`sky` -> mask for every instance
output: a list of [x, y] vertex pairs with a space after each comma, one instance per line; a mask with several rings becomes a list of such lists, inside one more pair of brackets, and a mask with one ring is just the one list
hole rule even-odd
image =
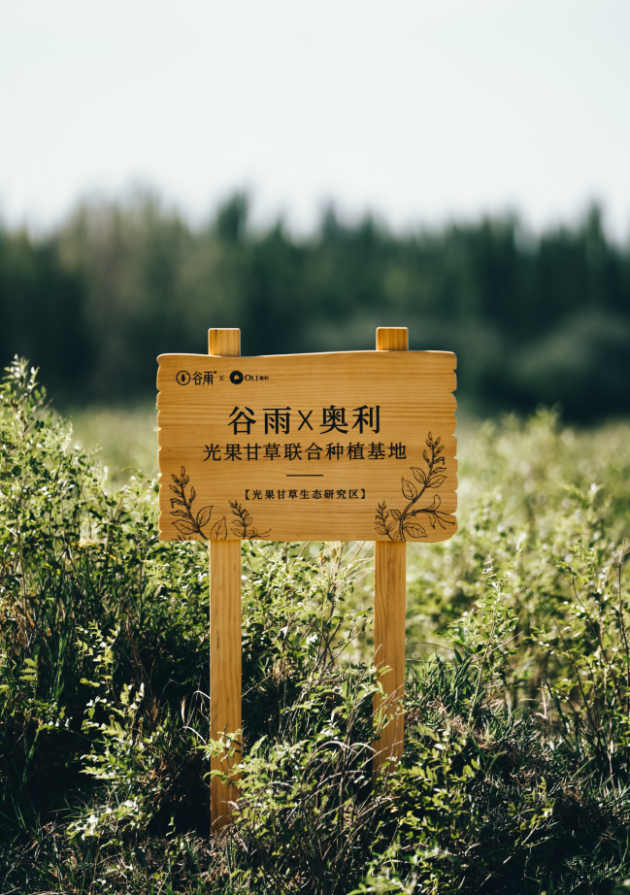
[[282, 215], [297, 231], [312, 229], [326, 204], [333, 202], [349, 219], [370, 212], [395, 229], [513, 211], [533, 229], [575, 220], [593, 200], [602, 203], [610, 232], [622, 239], [630, 236], [630, 0], [211, 0], [0, 0], [0, 218], [6, 224], [48, 228], [61, 220], [81, 198], [123, 198], [136, 188], [152, 188], [193, 220], [201, 221], [234, 190], [248, 190], [261, 223]]

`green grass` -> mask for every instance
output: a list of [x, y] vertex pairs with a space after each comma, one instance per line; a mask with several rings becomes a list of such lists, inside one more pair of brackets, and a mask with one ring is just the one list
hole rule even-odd
[[[372, 698], [380, 683], [372, 666], [371, 557], [370, 545], [243, 543], [243, 751], [239, 756], [241, 793], [233, 827], [221, 837], [208, 836], [208, 771], [215, 744], [209, 741], [207, 551], [198, 543], [162, 543], [157, 540], [154, 410], [76, 413], [73, 428], [41, 411], [43, 399], [25, 365], [16, 364], [0, 389], [0, 891], [32, 893], [330, 893], [611, 893], [625, 891], [630, 874], [630, 611], [624, 541], [630, 531], [630, 424], [621, 421], [584, 432], [568, 428], [551, 412], [465, 428], [460, 443], [459, 533], [438, 545], [409, 545], [405, 751], [400, 765], [376, 779], [371, 774], [371, 745], [384, 719], [372, 718]], [[100, 440], [108, 477], [88, 451]]]
[[157, 475], [157, 411], [153, 405], [143, 404], [132, 407], [104, 407], [96, 406], [68, 411], [67, 418], [72, 425], [73, 443], [83, 450], [98, 451], [98, 461], [107, 471], [107, 486], [111, 491], [128, 483], [138, 470], [147, 476]]

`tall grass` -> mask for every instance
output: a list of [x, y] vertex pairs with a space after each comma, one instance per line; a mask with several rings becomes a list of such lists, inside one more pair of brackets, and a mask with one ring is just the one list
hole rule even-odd
[[157, 412], [154, 405], [148, 403], [126, 406], [111, 407], [97, 405], [69, 410], [68, 416], [72, 426], [72, 439], [79, 449], [96, 450], [99, 463], [106, 473], [106, 490], [115, 491], [128, 484], [138, 471], [151, 478], [158, 474], [157, 459]]
[[15, 362], [1, 385], [0, 524], [0, 891], [87, 893], [414, 893], [601, 893], [621, 891], [629, 874], [630, 626], [624, 539], [629, 527], [630, 427], [622, 422], [586, 434], [565, 428], [552, 413], [483, 426], [462, 452], [460, 532], [444, 545], [410, 547], [405, 749], [401, 764], [374, 778], [371, 772], [372, 743], [380, 731], [372, 716], [372, 698], [380, 683], [371, 663], [370, 546], [243, 543], [243, 749], [239, 759], [241, 793], [233, 827], [219, 837], [209, 837], [208, 777], [213, 743], [209, 741], [207, 552], [197, 543], [162, 543], [157, 540], [156, 480], [139, 474], [119, 490], [109, 489], [96, 458], [78, 446], [67, 424], [47, 414], [44, 396], [26, 363]]

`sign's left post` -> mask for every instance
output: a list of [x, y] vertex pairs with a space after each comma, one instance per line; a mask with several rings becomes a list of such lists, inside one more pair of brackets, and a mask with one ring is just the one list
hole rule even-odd
[[[210, 638], [210, 737], [215, 741], [224, 736], [228, 742], [225, 753], [212, 757], [211, 770], [227, 772], [240, 761], [242, 672], [241, 663], [241, 540], [210, 540], [209, 545]], [[211, 831], [217, 832], [230, 823], [230, 803], [238, 798], [238, 790], [233, 782], [227, 783], [217, 774], [211, 777]], [[208, 354], [218, 356], [240, 356], [240, 329], [210, 329], [208, 335]]]

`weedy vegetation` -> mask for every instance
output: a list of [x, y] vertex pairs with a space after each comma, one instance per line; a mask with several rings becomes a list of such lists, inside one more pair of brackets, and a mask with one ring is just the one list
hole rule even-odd
[[625, 559], [630, 525], [630, 427], [618, 422], [584, 434], [567, 429], [552, 412], [483, 425], [461, 454], [460, 531], [452, 540], [433, 546], [409, 544], [408, 633], [405, 752], [399, 765], [374, 778], [371, 772], [372, 743], [383, 720], [372, 720], [372, 700], [380, 685], [371, 662], [370, 549], [366, 546], [243, 543], [243, 747], [239, 754], [240, 792], [233, 826], [218, 837], [209, 837], [209, 756], [220, 745], [209, 741], [207, 544], [157, 541], [157, 482], [140, 474], [112, 493], [95, 456], [74, 446], [70, 426], [50, 414], [33, 371], [17, 360], [7, 371], [0, 388], [0, 892], [133, 893], [140, 895], [274, 893], [345, 895], [364, 893], [610, 893], [626, 891], [630, 870], [630, 611]]

